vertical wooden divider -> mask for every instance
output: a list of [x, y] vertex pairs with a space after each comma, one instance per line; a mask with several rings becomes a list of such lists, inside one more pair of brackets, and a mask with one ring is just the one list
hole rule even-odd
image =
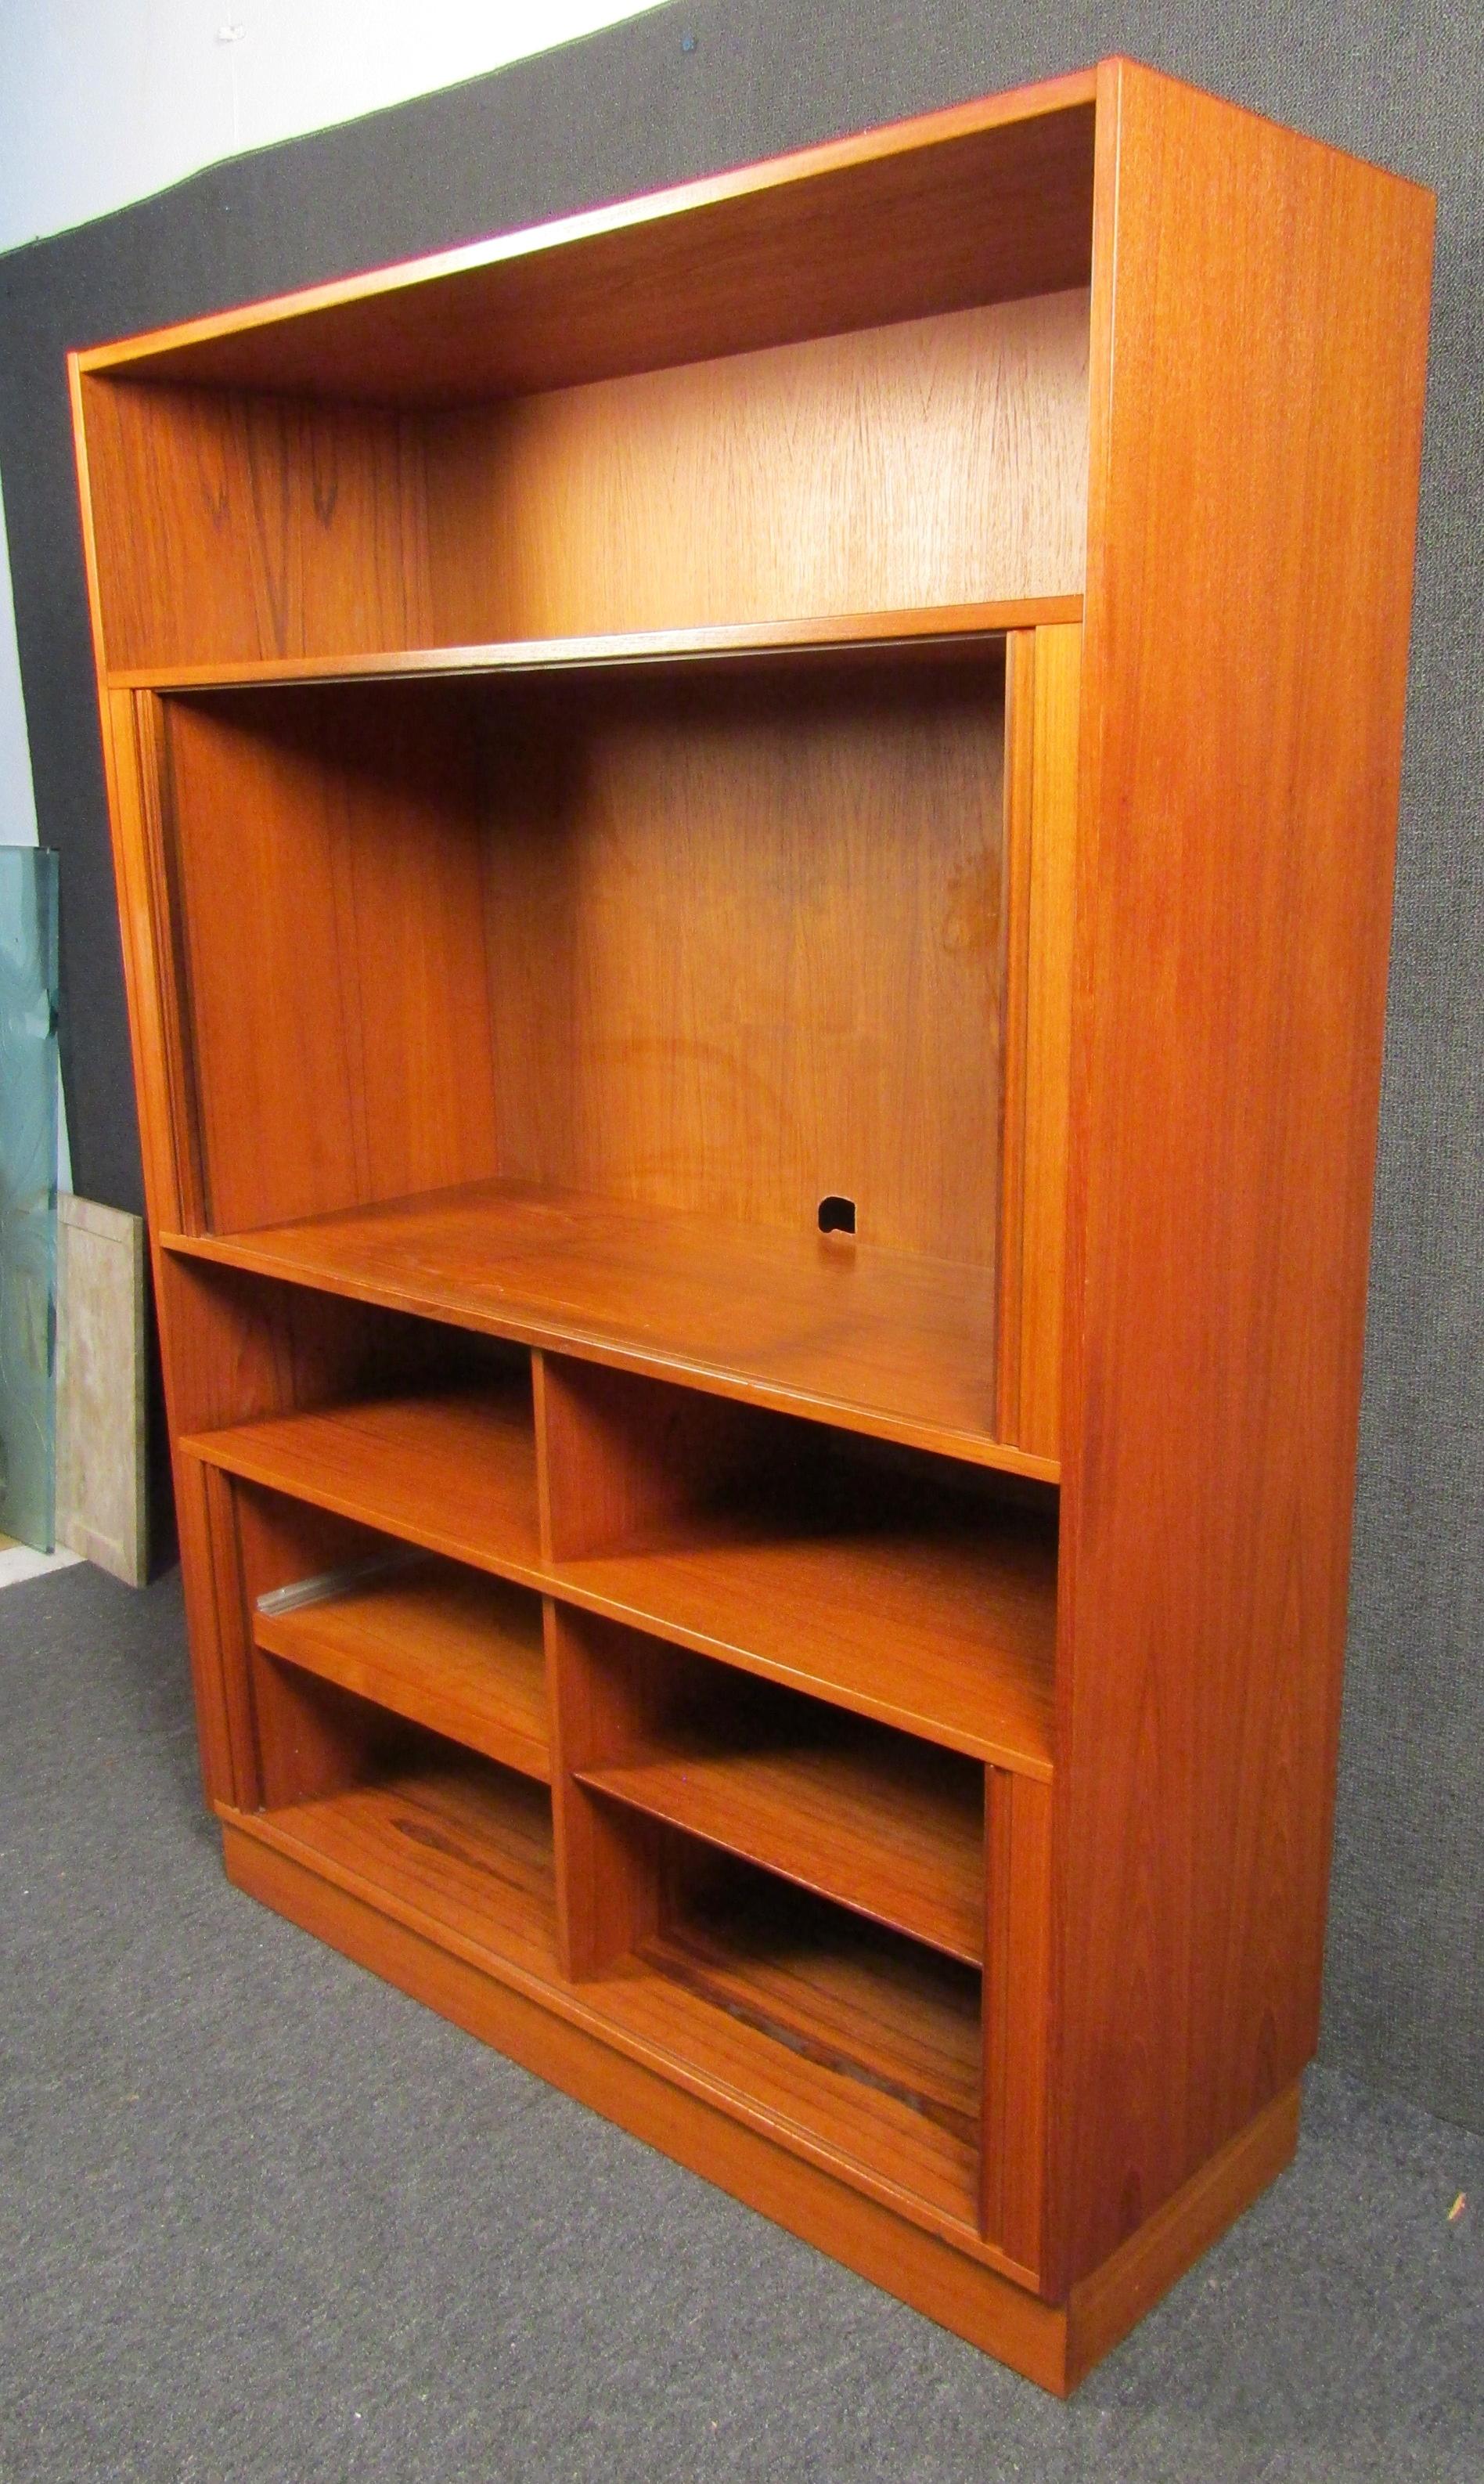
[[1007, 662], [1005, 1093], [996, 1428], [1001, 1441], [1048, 1457], [1060, 1456], [1062, 1336], [1070, 1057], [1072, 947], [1082, 631], [1076, 623], [1008, 633]]
[[[576, 1781], [577, 1770], [641, 1757], [651, 1745], [657, 1669], [666, 1661], [663, 1650], [631, 1632], [574, 1610], [548, 1597], [544, 1606], [549, 1704], [558, 1934], [564, 1971], [576, 1981], [604, 1974], [659, 1927], [662, 1908], [662, 1833], [657, 1824], [600, 1798]], [[538, 1352], [532, 1355], [541, 1546], [546, 1561], [578, 1560], [684, 1514], [715, 1471], [718, 1448], [737, 1434], [735, 1412], [718, 1400]]]
[[1042, 2231], [1045, 2194], [1047, 2027], [1049, 1994], [1052, 1786], [992, 1766], [986, 1769], [985, 1830], [986, 1924], [984, 1990], [984, 2072], [982, 2136], [982, 2226], [985, 2236], [1027, 2271], [1039, 2274], [1045, 2260]]
[[626, 1634], [547, 1598], [544, 1616], [550, 1712], [553, 1807], [558, 1941], [563, 1971], [575, 1982], [597, 1977], [611, 1969], [661, 1924], [661, 1833], [658, 1823], [601, 1798], [577, 1781], [577, 1770], [643, 1754], [649, 1708], [646, 1667], [629, 1662]]

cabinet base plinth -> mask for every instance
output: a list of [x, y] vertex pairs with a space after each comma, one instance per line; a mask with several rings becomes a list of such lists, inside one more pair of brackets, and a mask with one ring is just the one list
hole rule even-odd
[[233, 1884], [538, 2075], [1054, 2394], [1065, 2396], [1288, 2162], [1297, 2140], [1298, 2084], [1271, 2104], [1062, 2306], [1052, 2306], [685, 2090], [430, 1938], [228, 1820], [223, 1822], [225, 1864]]

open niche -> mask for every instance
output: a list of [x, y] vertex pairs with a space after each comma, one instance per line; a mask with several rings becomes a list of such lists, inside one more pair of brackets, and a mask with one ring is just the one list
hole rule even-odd
[[543, 676], [223, 691], [160, 701], [175, 934], [183, 957], [181, 1046], [191, 1084], [195, 1199], [180, 1246], [526, 1339], [628, 1346], [637, 1359], [896, 1425], [984, 1440], [994, 1431], [1007, 982], [1004, 636]]

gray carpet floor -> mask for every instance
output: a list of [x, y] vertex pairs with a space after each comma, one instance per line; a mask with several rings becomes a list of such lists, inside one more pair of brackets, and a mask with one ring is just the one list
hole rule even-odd
[[1310, 2074], [1298, 2164], [1066, 2407], [1054, 2402], [229, 1889], [198, 1796], [176, 1580], [135, 1594], [78, 1568], [0, 1594], [0, 2475], [6, 2484], [505, 2484], [503, 2479], [851, 2484], [1477, 2484], [1484, 2463], [1484, 2141], [1324, 2069]]

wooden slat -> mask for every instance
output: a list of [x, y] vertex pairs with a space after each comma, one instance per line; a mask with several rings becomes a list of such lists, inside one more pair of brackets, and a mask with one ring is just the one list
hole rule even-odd
[[539, 1550], [533, 1436], [528, 1396], [519, 1385], [506, 1392], [459, 1390], [364, 1400], [189, 1436], [179, 1444], [185, 1453], [245, 1479], [300, 1498], [363, 1524], [527, 1584], [545, 1583]]
[[986, 1789], [983, 2200], [985, 2228], [1015, 2260], [1039, 2272], [1044, 2268], [1051, 1931], [1050, 1916], [1052, 1799], [1050, 1789], [999, 1769], [990, 1769]]
[[1081, 633], [1074, 625], [1013, 632], [1009, 642], [1007, 810], [1007, 949], [1004, 1168], [1001, 1234], [998, 1431], [1021, 1448], [1056, 1459], [1060, 1450], [1067, 1141], [1068, 1132]]
[[778, 1747], [697, 1747], [638, 1763], [583, 1769], [581, 1782], [627, 1805], [687, 1830], [967, 1962], [978, 1965], [984, 1952], [984, 1803], [982, 1771], [932, 1746], [837, 1716], [809, 1739]]
[[1056, 1480], [1057, 1462], [994, 1440], [994, 1287], [985, 1269], [779, 1231], [526, 1184], [490, 1182], [279, 1227], [210, 1236], [165, 1235], [165, 1248], [219, 1262], [648, 1373], [1034, 1477]]
[[529, 1592], [447, 1563], [430, 1561], [281, 1612], [253, 1614], [254, 1634], [259, 1648], [538, 1780], [551, 1774], [540, 1604]]
[[109, 677], [112, 690], [181, 691], [344, 682], [594, 670], [837, 654], [903, 656], [962, 646], [976, 639], [1081, 620], [1082, 594], [1068, 593], [959, 605], [923, 606], [883, 612], [858, 612], [561, 636], [534, 636], [464, 645], [397, 646], [334, 655], [228, 660], [173, 666], [116, 668]]

